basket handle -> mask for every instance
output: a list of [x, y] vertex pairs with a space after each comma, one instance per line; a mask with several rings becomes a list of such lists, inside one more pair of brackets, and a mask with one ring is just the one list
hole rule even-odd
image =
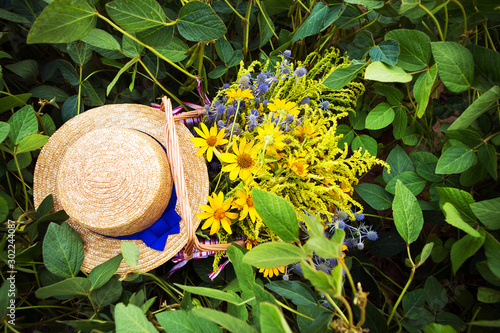
[[[221, 244], [201, 244], [195, 234], [192, 218], [192, 213], [188, 197], [187, 188], [185, 183], [183, 166], [182, 161], [180, 156], [178, 139], [174, 122], [184, 119], [201, 116], [206, 110], [203, 108], [173, 116], [171, 102], [169, 98], [163, 96], [160, 110], [164, 111], [166, 117], [165, 136], [166, 140], [167, 156], [169, 162], [177, 196], [180, 207], [180, 214], [185, 223], [188, 240], [184, 252], [184, 256], [187, 260], [192, 258], [193, 249], [204, 251], [224, 251], [233, 243]], [[239, 244], [242, 245], [242, 241], [238, 241]]]

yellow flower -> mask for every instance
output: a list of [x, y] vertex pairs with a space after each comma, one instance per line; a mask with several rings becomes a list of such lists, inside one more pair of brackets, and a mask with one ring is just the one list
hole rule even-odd
[[341, 262], [345, 263], [345, 259], [344, 259], [346, 255], [344, 252], [344, 251], [348, 251], [348, 248], [344, 243], [341, 248], [340, 258], [338, 258], [339, 263]]
[[258, 243], [257, 240], [251, 239], [252, 238], [247, 238], [245, 241], [246, 244], [246, 248], [249, 250], [251, 250], [254, 245], [255, 247]]
[[201, 130], [195, 126], [194, 130], [200, 135], [200, 138], [190, 138], [190, 141], [194, 142], [194, 147], [200, 147], [195, 155], [200, 156], [206, 152], [207, 152], [207, 160], [210, 162], [213, 156], [213, 153], [217, 146], [224, 145], [229, 141], [227, 139], [223, 139], [224, 135], [224, 130], [217, 132], [217, 126], [215, 125], [209, 130], [205, 124], [201, 122]]
[[231, 103], [235, 100], [238, 102], [240, 101], [244, 101], [246, 99], [251, 99], [254, 97], [250, 89], [246, 89], [242, 91], [241, 89], [230, 88], [226, 93], [226, 96], [229, 97], [228, 101], [226, 102]]
[[297, 126], [294, 130], [294, 133], [292, 133], [296, 136], [302, 141], [304, 140], [304, 136], [307, 135], [311, 138], [313, 138], [317, 136], [318, 134], [319, 133], [315, 132], [314, 127], [310, 125], [305, 125], [301, 126]]
[[293, 156], [289, 156], [288, 160], [288, 164], [291, 170], [297, 175], [301, 177], [303, 177], [307, 175], [308, 171], [307, 169], [309, 165], [304, 161], [299, 159], [298, 157]]
[[277, 112], [279, 114], [284, 117], [288, 114], [294, 115], [298, 115], [300, 111], [300, 110], [296, 108], [296, 103], [292, 102], [288, 102], [285, 100], [278, 99], [274, 99], [272, 102], [267, 105], [268, 109], [273, 112]]
[[201, 219], [206, 219], [205, 223], [203, 224], [202, 229], [206, 229], [211, 225], [210, 235], [214, 234], [218, 232], [221, 224], [224, 229], [230, 234], [232, 234], [231, 225], [230, 219], [236, 219], [238, 216], [238, 214], [233, 212], [228, 212], [231, 206], [232, 199], [228, 199], [224, 201], [224, 196], [222, 192], [219, 192], [218, 195], [214, 193], [210, 196], [207, 197], [210, 205], [203, 205], [199, 206], [206, 212], [199, 213], [195, 216]]
[[255, 170], [256, 161], [255, 160], [258, 150], [258, 146], [254, 146], [254, 140], [247, 143], [245, 138], [241, 138], [238, 148], [238, 146], [235, 139], [233, 142], [232, 148], [234, 153], [221, 153], [220, 159], [224, 162], [229, 164], [223, 167], [222, 170], [224, 172], [230, 172], [229, 176], [231, 180], [235, 180], [239, 176], [240, 179], [244, 181], [248, 179]]
[[275, 274], [275, 276], [279, 276], [280, 271], [282, 273], [286, 272], [285, 271], [285, 266], [278, 266], [280, 267], [270, 268], [259, 268], [259, 273], [263, 273], [264, 277], [267, 277], [272, 278]]
[[282, 141], [287, 137], [285, 135], [281, 135], [283, 132], [276, 128], [275, 123], [268, 123], [261, 126], [257, 127], [258, 136], [257, 137], [263, 144], [267, 143], [266, 149], [277, 151], [275, 150], [280, 150], [284, 148], [286, 144]]
[[233, 203], [233, 207], [237, 208], [237, 209], [241, 210], [239, 220], [243, 220], [249, 215], [251, 220], [255, 223], [256, 219], [261, 217], [258, 214], [254, 205], [252, 197], [251, 192], [247, 186], [245, 186], [244, 191], [238, 190], [236, 194], [237, 198]]

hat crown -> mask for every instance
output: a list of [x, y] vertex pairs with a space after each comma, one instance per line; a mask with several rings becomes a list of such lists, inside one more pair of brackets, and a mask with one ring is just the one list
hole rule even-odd
[[62, 160], [57, 176], [57, 189], [63, 208], [75, 222], [97, 233], [108, 236], [121, 236], [133, 234], [149, 227], [160, 218], [170, 199], [173, 184], [165, 150], [154, 138], [138, 130], [114, 127], [95, 129], [82, 136], [68, 148]]

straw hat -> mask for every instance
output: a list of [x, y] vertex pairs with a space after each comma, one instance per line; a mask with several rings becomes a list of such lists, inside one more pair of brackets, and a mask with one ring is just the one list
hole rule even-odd
[[[165, 137], [165, 113], [143, 105], [123, 104], [98, 107], [72, 118], [53, 134], [40, 153], [35, 169], [33, 191], [36, 208], [48, 194], [52, 194], [54, 199], [54, 211], [64, 209], [70, 217], [67, 222], [81, 235], [84, 243], [85, 257], [82, 266], [83, 271], [89, 272], [96, 266], [119, 254], [121, 243], [126, 240], [114, 238], [137, 233], [145, 230], [163, 218], [174, 203], [174, 179], [164, 146], [168, 147]], [[138, 268], [142, 271], [148, 271], [166, 262], [185, 246], [191, 229], [196, 229], [200, 222], [195, 216], [201, 204], [205, 204], [208, 193], [208, 173], [203, 157], [196, 157], [196, 150], [188, 139], [193, 136], [185, 126], [177, 122], [174, 129], [177, 134], [180, 159], [183, 167], [185, 187], [191, 212], [192, 227], [186, 228], [183, 218], [177, 226], [174, 222], [171, 230], [180, 232], [169, 235], [163, 250], [155, 250], [151, 247], [162, 248], [165, 236], [160, 237], [159, 244], [149, 247], [141, 240], [129, 240], [137, 244], [140, 250]], [[122, 262], [117, 272], [122, 275], [132, 268]], [[174, 211], [181, 214], [178, 201]], [[172, 208], [169, 213], [176, 215]]]

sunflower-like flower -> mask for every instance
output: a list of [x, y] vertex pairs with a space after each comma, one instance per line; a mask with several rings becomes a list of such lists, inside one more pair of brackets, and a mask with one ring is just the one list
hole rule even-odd
[[217, 194], [212, 192], [212, 196], [208, 196], [209, 205], [202, 205], [199, 207], [206, 212], [199, 213], [195, 216], [201, 219], [206, 219], [205, 223], [202, 225], [202, 229], [206, 229], [211, 226], [210, 235], [214, 234], [218, 232], [221, 224], [225, 231], [232, 235], [231, 224], [231, 219], [236, 219], [239, 215], [236, 213], [227, 211], [230, 209], [232, 203], [232, 199], [228, 199], [224, 201], [224, 195], [221, 191]]
[[278, 99], [274, 99], [272, 102], [267, 105], [268, 109], [273, 112], [276, 112], [285, 118], [287, 114], [295, 115], [299, 115], [300, 110], [296, 108], [296, 103], [292, 102], [287, 102], [286, 100]]
[[284, 133], [278, 129], [274, 123], [267, 123], [263, 125], [258, 127], [257, 130], [258, 134], [257, 137], [262, 143], [266, 144], [266, 149], [272, 150], [277, 151], [275, 150], [280, 150], [284, 148], [286, 144], [282, 141], [287, 137], [281, 133]]
[[226, 102], [231, 103], [234, 101], [240, 102], [246, 100], [254, 98], [254, 97], [250, 89], [241, 90], [241, 89], [230, 88], [227, 92], [226, 90], [226, 96], [229, 97], [228, 101]]
[[338, 257], [339, 264], [340, 262], [345, 263], [345, 259], [346, 253], [345, 255], [344, 251], [348, 251], [348, 249], [347, 245], [343, 244], [341, 248], [341, 251], [339, 259]]
[[296, 156], [291, 155], [288, 159], [288, 164], [290, 169], [297, 175], [301, 177], [303, 177], [307, 175], [308, 171], [307, 169], [309, 166], [305, 161]]
[[252, 196], [251, 191], [246, 185], [243, 190], [245, 191], [237, 190], [237, 198], [233, 202], [233, 207], [241, 210], [239, 220], [243, 220], [249, 215], [251, 220], [255, 223], [256, 219], [260, 217], [254, 205]]
[[246, 248], [249, 250], [253, 249], [251, 248], [257, 245], [258, 244], [257, 240], [251, 239], [252, 238], [248, 238], [245, 240]]
[[240, 180], [246, 181], [251, 175], [255, 171], [256, 161], [255, 159], [258, 152], [258, 146], [254, 144], [254, 140], [247, 143], [246, 138], [242, 138], [239, 143], [239, 147], [235, 139], [233, 142], [232, 147], [234, 153], [222, 153], [220, 158], [224, 163], [230, 163], [222, 168], [222, 172], [230, 172], [229, 176], [231, 180], [235, 180], [239, 176]]
[[314, 127], [310, 125], [302, 125], [304, 126], [298, 125], [294, 130], [293, 134], [299, 138], [301, 142], [302, 141], [303, 141], [306, 135], [310, 137], [311, 138], [315, 138], [318, 134], [318, 132], [316, 132]]
[[279, 267], [269, 268], [259, 268], [259, 273], [263, 273], [264, 277], [268, 277], [271, 278], [274, 276], [279, 276], [280, 272], [284, 274], [285, 272], [285, 266], [277, 266]]
[[225, 144], [229, 141], [227, 139], [223, 139], [225, 132], [224, 130], [217, 131], [217, 126], [215, 125], [209, 130], [205, 124], [201, 122], [201, 130], [195, 126], [194, 130], [200, 135], [200, 138], [189, 138], [194, 143], [193, 147], [200, 147], [197, 152], [196, 156], [200, 156], [206, 152], [207, 152], [207, 159], [209, 162], [212, 160], [214, 151], [216, 147]]

